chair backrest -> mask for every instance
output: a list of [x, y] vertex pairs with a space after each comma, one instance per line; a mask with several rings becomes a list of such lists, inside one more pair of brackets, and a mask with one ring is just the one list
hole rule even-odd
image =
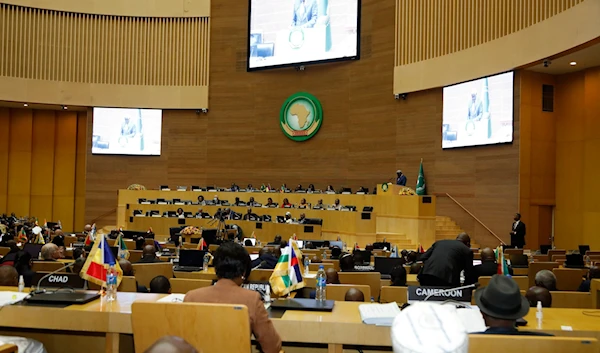
[[371, 296], [371, 291], [368, 285], [341, 284], [338, 285], [332, 284], [328, 284], [326, 287], [326, 300], [344, 301], [345, 299], [346, 292], [352, 288], [360, 290], [364, 295], [364, 302], [370, 302]]
[[132, 263], [133, 263], [137, 262], [141, 260], [143, 251], [141, 250], [129, 250], [130, 256], [128, 260]]
[[0, 247], [0, 256], [5, 256], [10, 250], [10, 248], [8, 247]]
[[212, 281], [210, 280], [193, 279], [181, 278], [170, 278], [171, 289], [172, 293], [179, 293], [184, 294], [190, 291], [198, 288], [207, 287], [212, 285]]
[[551, 259], [553, 255], [566, 255], [566, 250], [562, 249], [551, 249], [549, 250], [548, 251], [548, 255], [550, 259]]
[[[528, 276], [512, 276], [512, 278], [518, 285], [521, 291], [522, 290], [527, 290], [529, 287], [530, 289]], [[491, 280], [491, 276], [480, 276], [478, 282], [480, 283], [481, 287], [484, 287], [488, 285], [490, 280]]]
[[556, 268], [552, 270], [557, 279], [557, 288], [561, 291], [576, 291], [579, 287], [584, 277], [587, 275], [588, 271], [587, 269]]
[[535, 254], [537, 255], [532, 255], [533, 260], [536, 262], [540, 261], [542, 262], [546, 262], [550, 260], [549, 256], [546, 254]]
[[[552, 301], [552, 308], [564, 308], [587, 309], [592, 308], [592, 295], [588, 292], [559, 291], [551, 291]], [[524, 295], [526, 294], [526, 290], [521, 290], [521, 294]]]
[[250, 328], [248, 310], [246, 306], [240, 305], [218, 304], [184, 303], [167, 303], [133, 302], [132, 307], [132, 325], [135, 349], [136, 352], [143, 352], [147, 349], [159, 338], [167, 335], [181, 337], [193, 346], [200, 352], [207, 353], [236, 352], [251, 353]]
[[169, 278], [173, 278], [173, 265], [170, 263], [143, 263], [141, 264], [134, 264], [132, 265], [135, 272], [135, 278], [140, 286], [141, 285], [148, 287], [151, 280], [157, 276], [161, 275]]
[[558, 268], [559, 264], [555, 262], [531, 262], [528, 269], [529, 287], [533, 286], [535, 283], [535, 276], [539, 271], [544, 270], [548, 270], [552, 271], [554, 268]]
[[469, 336], [469, 352], [504, 353], [504, 352], [521, 351], [531, 353], [562, 352], [576, 353], [593, 352], [597, 352], [599, 348], [597, 338], [565, 337], [531, 336], [503, 335], [480, 335], [474, 334]]
[[551, 260], [553, 262], [558, 262], [560, 264], [564, 263], [566, 260], [566, 255], [558, 254], [554, 254], [556, 255], [552, 255]]
[[64, 239], [64, 243], [65, 247], [72, 247], [72, 244], [76, 242], [77, 242], [77, 237], [73, 236], [65, 236]]
[[587, 250], [585, 255], [600, 255], [600, 251]]
[[324, 266], [324, 270], [326, 270], [329, 268], [334, 268], [334, 265], [331, 263], [311, 263], [309, 266], [309, 271], [318, 271], [320, 265]]
[[[120, 292], [128, 292], [133, 293], [137, 292], [137, 282], [134, 276], [123, 276], [120, 284], [117, 290]], [[99, 290], [100, 286], [92, 282], [88, 282], [88, 289], [93, 290]]]
[[18, 348], [16, 345], [12, 344], [1, 344], [0, 347], [0, 353], [18, 353]]
[[270, 278], [273, 273], [273, 270], [267, 269], [259, 269], [255, 270], [252, 270], [249, 276], [248, 280], [251, 281], [269, 281]]
[[383, 303], [395, 302], [400, 303], [407, 303], [407, 287], [395, 286], [381, 286], [380, 302]]
[[[52, 272], [57, 270], [66, 265], [68, 264], [56, 261], [33, 261], [32, 267], [32, 271], [37, 272]], [[63, 271], [66, 272], [67, 270]]]
[[261, 247], [257, 247], [247, 246], [245, 248], [249, 254], [258, 253], [263, 248]]
[[325, 259], [324, 258], [323, 263], [330, 263], [332, 264], [334, 269], [339, 272], [340, 270], [339, 260]]
[[522, 255], [523, 253], [523, 249], [512, 249], [508, 248], [504, 250], [504, 254], [507, 258], [510, 255]]
[[381, 274], [378, 272], [339, 272], [339, 279], [341, 284], [359, 284], [366, 285], [370, 286], [371, 290], [371, 294], [373, 298], [377, 301], [379, 297], [381, 285]]

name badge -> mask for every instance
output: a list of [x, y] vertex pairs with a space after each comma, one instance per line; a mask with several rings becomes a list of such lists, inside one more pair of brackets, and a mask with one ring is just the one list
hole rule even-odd
[[408, 303], [423, 301], [429, 296], [428, 301], [436, 301], [441, 302], [449, 300], [464, 303], [470, 303], [472, 296], [472, 289], [462, 289], [450, 290], [447, 288], [414, 286], [408, 286]]

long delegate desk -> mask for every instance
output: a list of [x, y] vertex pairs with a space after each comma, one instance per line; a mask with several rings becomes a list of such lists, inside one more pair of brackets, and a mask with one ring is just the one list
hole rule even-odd
[[[249, 237], [254, 231], [257, 238], [262, 242], [266, 243], [273, 240], [273, 234], [281, 234], [283, 238], [290, 237], [295, 234], [302, 239], [321, 239], [321, 225], [315, 225], [291, 224], [267, 222], [258, 222], [238, 220], [228, 220], [225, 224], [235, 224], [242, 228], [245, 237]], [[166, 240], [170, 227], [174, 227], [181, 226], [178, 218], [133, 217], [133, 221], [128, 223], [131, 229], [135, 229], [144, 230], [152, 227], [153, 231], [157, 234], [156, 239], [160, 241]], [[197, 227], [212, 228], [216, 228], [216, 222], [212, 219], [205, 219], [187, 218], [184, 225], [192, 225]]]
[[[119, 190], [117, 210], [117, 224], [129, 230], [144, 230], [138, 219], [143, 217], [133, 217], [133, 210], [140, 210], [144, 213], [150, 210], [158, 210], [161, 214], [167, 211], [174, 211], [181, 207], [184, 211], [196, 213], [201, 208], [210, 214], [214, 214], [219, 206], [208, 206], [171, 204], [141, 204], [140, 199], [152, 200], [163, 199], [169, 201], [176, 199], [195, 202], [201, 194], [207, 200], [212, 200], [216, 196], [221, 200], [228, 200], [232, 205], [237, 197], [245, 203], [253, 196], [255, 201], [264, 205], [269, 197], [280, 204], [285, 197], [294, 205], [299, 204], [301, 199], [306, 199], [309, 204], [315, 204], [321, 199], [325, 205], [333, 204], [336, 199], [340, 199], [340, 204], [356, 206], [356, 212], [286, 208], [273, 208], [253, 207], [253, 212], [259, 215], [271, 215], [274, 221], [276, 216], [282, 216], [291, 211], [293, 218], [298, 218], [301, 213], [305, 213], [307, 218], [322, 218], [322, 239], [334, 240], [339, 236], [350, 245], [354, 243], [365, 244], [385, 240], [410, 249], [420, 243], [427, 249], [435, 240], [435, 196], [407, 196], [399, 195], [397, 186], [393, 185], [385, 192], [378, 186], [378, 195], [281, 193], [241, 192], [201, 192], [197, 191]], [[161, 217], [152, 222], [165, 223], [164, 226], [152, 226], [156, 234], [163, 237], [168, 234], [168, 224], [174, 222], [169, 218]], [[239, 213], [246, 214], [247, 206], [220, 206], [221, 208], [228, 207]], [[364, 213], [362, 211], [365, 206], [373, 207], [373, 211]], [[272, 237], [274, 233], [267, 236]]]
[[[108, 303], [101, 299], [82, 305], [73, 305], [63, 308], [16, 305], [2, 307], [0, 318], [0, 334], [9, 335], [19, 335], [40, 340], [47, 346], [49, 353], [81, 353], [84, 349], [86, 353], [133, 352], [131, 313], [131, 304], [135, 301], [156, 301], [165, 295], [132, 293], [119, 293], [117, 302]], [[337, 302], [332, 313], [319, 312], [290, 311], [277, 315], [273, 315], [273, 322], [284, 343], [322, 344], [331, 352], [342, 353], [342, 345], [358, 345], [370, 350], [391, 346], [390, 328], [363, 324], [357, 307], [362, 303], [350, 302]], [[543, 331], [560, 336], [600, 338], [600, 317], [588, 310], [544, 308]], [[535, 330], [535, 310], [531, 310], [525, 319], [530, 323], [521, 330]], [[285, 347], [286, 352], [313, 352], [312, 348]], [[0, 287], [0, 290], [15, 290], [16, 288]], [[565, 330], [562, 326], [570, 326], [572, 331]]]

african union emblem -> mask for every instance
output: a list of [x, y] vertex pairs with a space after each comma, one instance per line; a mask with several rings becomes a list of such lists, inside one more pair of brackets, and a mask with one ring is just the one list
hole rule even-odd
[[292, 95], [286, 100], [281, 109], [280, 114], [280, 123], [283, 133], [289, 138], [295, 141], [304, 141], [309, 139], [315, 135], [321, 126], [323, 117], [322, 108], [318, 99], [309, 93], [301, 92]]

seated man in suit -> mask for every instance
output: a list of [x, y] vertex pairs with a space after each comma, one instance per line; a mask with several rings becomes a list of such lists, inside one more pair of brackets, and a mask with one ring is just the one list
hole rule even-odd
[[481, 265], [477, 265], [473, 267], [473, 272], [475, 277], [474, 282], [478, 281], [479, 277], [484, 276], [492, 276], [498, 273], [498, 267], [497, 265], [494, 251], [490, 247], [484, 248], [481, 252]]
[[294, 223], [294, 219], [293, 219], [291, 214], [290, 212], [286, 212], [285, 217], [285, 222], [286, 224], [290, 224]]
[[319, 199], [317, 203], [313, 207], [313, 209], [324, 209], [325, 207], [324, 203], [323, 205], [323, 200], [321, 199]]
[[[119, 259], [119, 265], [121, 268], [123, 272], [123, 276], [134, 276], [135, 272], [131, 263], [131, 262], [125, 259]], [[148, 288], [142, 285], [139, 285], [136, 280], [137, 292], [142, 293], [148, 293]]]
[[591, 266], [593, 267], [590, 267], [589, 271], [585, 278], [580, 285], [578, 289], [579, 292], [590, 292], [591, 288], [591, 280], [594, 279], [600, 279], [600, 267], [596, 266]]
[[476, 303], [481, 312], [488, 329], [482, 333], [489, 334], [512, 335], [524, 335], [551, 336], [551, 335], [539, 332], [530, 332], [517, 330], [516, 325], [516, 320], [522, 318], [529, 312], [530, 306], [526, 298], [520, 294], [520, 290], [518, 285], [512, 278], [501, 275], [494, 275], [487, 286], [479, 289], [474, 294]]
[[228, 242], [221, 245], [215, 252], [213, 263], [218, 280], [215, 285], [193, 290], [186, 294], [183, 302], [213, 303], [220, 304], [238, 304], [245, 305], [248, 309], [251, 330], [262, 349], [266, 353], [279, 353], [282, 346], [281, 339], [270, 320], [259, 293], [242, 288], [241, 286], [249, 275], [251, 269], [250, 264], [250, 258], [246, 250], [238, 244], [232, 242]]
[[406, 286], [407, 279], [407, 275], [406, 270], [403, 265], [399, 265], [392, 268], [390, 275], [391, 279], [391, 286], [402, 286], [402, 287]]
[[135, 263], [157, 263], [161, 262], [159, 258], [156, 257], [156, 250], [154, 246], [152, 245], [148, 245], [144, 246], [141, 259], [137, 262]]
[[307, 221], [305, 214], [306, 213], [301, 213], [300, 216], [297, 221], [298, 224], [305, 224]]
[[247, 213], [243, 216], [243, 220], [256, 221], [259, 219], [259, 216], [256, 214], [252, 212], [252, 208], [250, 207], [247, 208]]
[[195, 215], [195, 218], [211, 218], [210, 214], [206, 212], [205, 213], [201, 207]]
[[247, 206], [254, 207], [262, 207], [262, 204], [259, 203], [255, 201], [254, 197], [250, 197], [249, 202], [248, 200]]
[[545, 288], [535, 286], [528, 289], [525, 296], [529, 303], [530, 307], [537, 307], [537, 303], [538, 301], [542, 303], [542, 307], [551, 307], [552, 301], [552, 297], [550, 292]]
[[278, 261], [278, 257], [275, 256], [270, 248], [264, 246], [259, 252], [259, 257], [251, 262], [251, 269], [274, 269]]

